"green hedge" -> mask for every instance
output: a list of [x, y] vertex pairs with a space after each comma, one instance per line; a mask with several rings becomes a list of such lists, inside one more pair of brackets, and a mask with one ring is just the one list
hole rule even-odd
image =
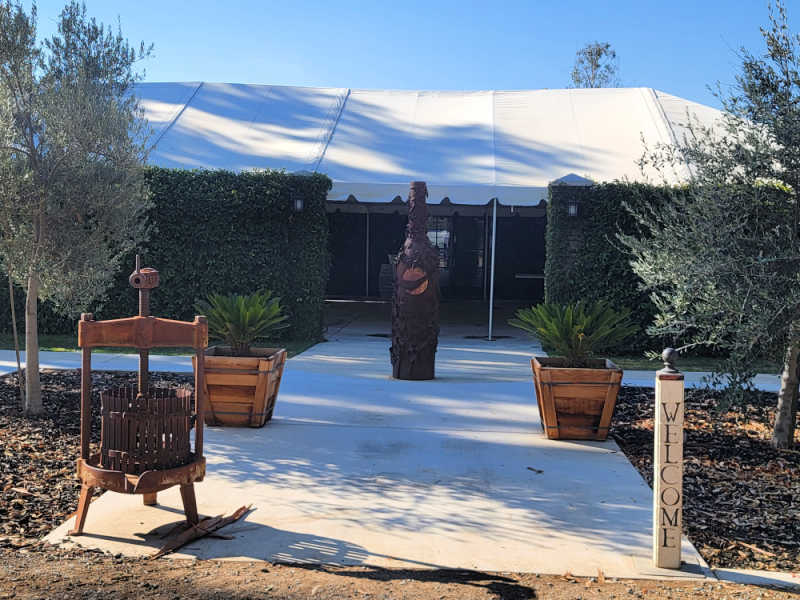
[[[627, 258], [616, 238], [618, 232], [633, 233], [635, 224], [623, 204], [656, 206], [667, 199], [668, 190], [643, 184], [614, 182], [585, 187], [577, 186], [554, 185], [549, 188], [548, 219], [546, 237], [545, 298], [547, 302], [569, 303], [581, 300], [592, 301], [605, 300], [618, 308], [626, 307], [632, 310], [632, 317], [640, 327], [640, 334], [617, 351], [661, 350], [664, 341], [651, 338], [644, 331], [653, 321], [655, 309], [647, 293], [640, 289], [640, 282], [631, 269]], [[577, 202], [578, 212], [577, 216], [568, 216], [568, 206], [571, 201]]]
[[[64, 316], [57, 313], [48, 302], [40, 303], [38, 316], [40, 333], [77, 333], [77, 321]], [[0, 333], [11, 333], [11, 312], [8, 291], [8, 279], [4, 273], [0, 273]], [[25, 294], [24, 289], [15, 286], [14, 293], [18, 332], [24, 346], [25, 318]]]
[[[158, 316], [184, 320], [193, 319], [195, 301], [211, 292], [242, 293], [268, 288], [281, 298], [292, 325], [282, 333], [285, 339], [318, 339], [322, 336], [324, 295], [329, 270], [328, 229], [325, 201], [332, 182], [324, 175], [293, 175], [276, 171], [235, 173], [227, 171], [195, 171], [148, 168], [145, 177], [155, 206], [149, 216], [154, 230], [141, 252], [144, 266], [152, 266], [160, 272], [160, 285], [151, 295], [151, 313]], [[138, 313], [137, 294], [127, 281], [134, 264], [132, 255], [124, 264], [103, 305], [93, 309], [98, 319], [116, 318]], [[75, 321], [57, 316], [45, 302], [40, 308], [40, 333], [72, 333], [76, 331]], [[8, 329], [10, 322], [6, 282], [0, 293], [0, 310], [4, 313], [3, 326]], [[292, 207], [296, 198], [303, 199], [303, 209], [296, 213]], [[25, 300], [20, 291], [19, 301]]]

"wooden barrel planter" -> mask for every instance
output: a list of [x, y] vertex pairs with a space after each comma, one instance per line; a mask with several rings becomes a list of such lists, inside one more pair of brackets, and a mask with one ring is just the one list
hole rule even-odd
[[230, 356], [230, 348], [215, 346], [206, 350], [205, 367], [205, 379], [207, 403], [205, 415], [206, 424], [215, 425], [263, 427], [272, 417], [286, 359], [286, 350], [271, 348], [252, 348], [250, 357]]
[[531, 362], [540, 418], [544, 431], [549, 439], [606, 440], [622, 379], [623, 371], [607, 359], [590, 359], [591, 368], [565, 368], [565, 359], [556, 357], [533, 357]]

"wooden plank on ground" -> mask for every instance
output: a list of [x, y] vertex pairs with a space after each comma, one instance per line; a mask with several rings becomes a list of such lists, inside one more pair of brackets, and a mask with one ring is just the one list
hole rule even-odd
[[209, 535], [222, 528], [238, 520], [249, 511], [252, 505], [239, 507], [232, 515], [225, 517], [220, 516], [207, 518], [192, 526], [168, 541], [161, 549], [149, 558], [153, 560], [170, 553], [195, 540]]

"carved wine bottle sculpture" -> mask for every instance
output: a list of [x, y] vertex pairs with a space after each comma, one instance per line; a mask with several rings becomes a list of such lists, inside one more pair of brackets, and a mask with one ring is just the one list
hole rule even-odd
[[427, 236], [427, 190], [425, 182], [412, 182], [410, 187], [407, 237], [397, 258], [392, 306], [392, 344], [390, 351], [394, 378], [408, 380], [428, 380], [434, 378], [435, 366], [435, 354], [437, 349], [439, 328], [439, 257], [437, 249], [432, 245]]

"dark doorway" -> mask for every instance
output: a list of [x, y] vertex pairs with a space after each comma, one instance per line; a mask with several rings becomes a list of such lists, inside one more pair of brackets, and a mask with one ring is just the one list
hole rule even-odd
[[523, 300], [532, 304], [543, 301], [545, 249], [545, 235], [546, 217], [527, 217], [513, 216], [497, 218], [497, 236], [495, 270], [495, 298]]
[[[407, 221], [407, 216], [397, 213], [387, 214], [369, 214], [370, 237], [369, 264], [369, 297], [391, 297], [392, 289], [392, 265], [390, 258], [398, 253], [405, 238], [405, 232]], [[362, 258], [364, 250], [362, 246]]]
[[328, 214], [329, 224], [329, 245], [331, 265], [327, 291], [327, 297], [363, 297], [365, 293], [365, 280], [366, 266], [364, 254], [365, 250], [366, 223], [364, 214], [352, 213], [334, 212]]
[[453, 297], [465, 299], [479, 299], [483, 297], [485, 277], [486, 217], [460, 216], [456, 214], [453, 218], [453, 225], [454, 239], [449, 292]]
[[454, 242], [453, 229], [453, 217], [449, 216], [428, 216], [428, 238], [437, 250], [439, 255], [439, 275], [440, 289], [443, 297], [449, 297], [451, 289], [451, 267], [453, 259], [453, 246]]
[[[407, 217], [402, 211], [383, 212], [329, 212], [331, 265], [327, 296], [333, 298], [387, 298], [391, 297], [393, 269], [392, 261], [404, 240]], [[444, 299], [487, 299], [491, 251], [491, 207], [483, 214], [459, 215], [457, 209], [446, 215], [429, 216], [428, 237], [439, 251], [441, 292]], [[520, 216], [512, 212], [512, 216], [498, 216], [495, 274], [495, 298], [539, 302], [543, 299], [546, 217]], [[509, 208], [502, 207], [508, 215]]]

